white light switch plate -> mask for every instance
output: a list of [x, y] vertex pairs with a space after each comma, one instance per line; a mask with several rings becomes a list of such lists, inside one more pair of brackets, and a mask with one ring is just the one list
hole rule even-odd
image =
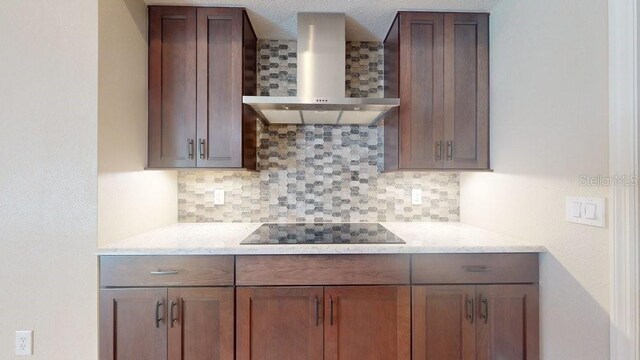
[[224, 190], [222, 189], [214, 189], [214, 205], [223, 205], [224, 203]]
[[568, 222], [600, 227], [605, 227], [606, 212], [605, 205], [605, 198], [574, 197], [566, 197], [566, 218]]
[[16, 331], [15, 340], [15, 355], [33, 355], [33, 331]]
[[412, 189], [412, 205], [421, 205], [422, 203], [422, 190], [420, 189]]

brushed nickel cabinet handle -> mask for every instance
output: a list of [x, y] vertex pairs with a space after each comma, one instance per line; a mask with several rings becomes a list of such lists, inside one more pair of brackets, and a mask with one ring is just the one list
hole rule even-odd
[[158, 270], [156, 271], [150, 271], [150, 274], [153, 275], [159, 276], [170, 275], [175, 275], [179, 273], [177, 270]]
[[470, 265], [468, 266], [463, 266], [466, 272], [490, 272], [492, 269], [490, 267], [483, 265]]
[[188, 139], [188, 155], [189, 159], [193, 159], [194, 157], [194, 139]]
[[488, 322], [489, 309], [488, 306], [488, 299], [481, 297], [480, 298], [481, 305], [480, 314], [480, 318], [483, 319], [485, 324], [489, 323]]
[[155, 306], [155, 322], [156, 328], [158, 328], [160, 327], [160, 323], [163, 319], [164, 320], [160, 315], [160, 307], [162, 306], [162, 302], [158, 300], [157, 299]]
[[435, 145], [435, 159], [436, 161], [440, 161], [442, 158], [442, 141], [437, 141]]
[[334, 302], [333, 298], [330, 298], [330, 325], [333, 326], [334, 310]]
[[469, 298], [471, 299], [467, 299], [467, 318], [470, 322], [472, 324], [474, 323], [475, 311], [475, 303], [474, 298]]
[[178, 300], [174, 301], [171, 301], [170, 306], [170, 327], [172, 328], [174, 327], [174, 323], [178, 320], [177, 312], [174, 311], [174, 310], [178, 305]]
[[315, 297], [315, 325], [318, 326], [319, 326], [319, 301], [318, 297]]
[[447, 160], [450, 161], [453, 159], [453, 141], [449, 140], [451, 141], [447, 141], [446, 145], [447, 155]]
[[206, 141], [203, 139], [199, 139], [199, 151], [200, 159], [205, 159], [205, 153], [206, 153], [205, 149], [206, 145]]

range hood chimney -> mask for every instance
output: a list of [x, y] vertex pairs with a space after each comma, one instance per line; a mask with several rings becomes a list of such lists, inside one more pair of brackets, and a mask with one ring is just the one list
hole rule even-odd
[[297, 97], [243, 96], [243, 102], [253, 107], [262, 119], [269, 124], [294, 124], [369, 125], [377, 123], [387, 111], [399, 105], [399, 99], [383, 98], [345, 98], [346, 45], [345, 36], [345, 15], [341, 13], [298, 13], [297, 65]]

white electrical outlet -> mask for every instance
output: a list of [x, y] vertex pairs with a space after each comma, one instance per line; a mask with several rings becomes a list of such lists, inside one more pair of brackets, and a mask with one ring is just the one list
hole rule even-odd
[[33, 355], [33, 331], [16, 331], [15, 344], [15, 355]]
[[420, 189], [412, 189], [412, 205], [421, 205], [422, 203], [422, 190]]
[[214, 205], [223, 205], [224, 203], [224, 189], [214, 189]]

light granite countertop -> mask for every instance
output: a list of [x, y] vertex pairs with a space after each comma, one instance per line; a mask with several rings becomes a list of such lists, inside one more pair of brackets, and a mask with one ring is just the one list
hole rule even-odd
[[460, 223], [438, 222], [383, 222], [382, 225], [406, 242], [406, 244], [325, 244], [279, 245], [240, 245], [240, 243], [263, 223], [180, 223], [167, 226], [116, 242], [99, 248], [97, 255], [248, 255], [271, 254], [370, 254], [393, 253], [501, 253], [546, 252], [543, 246], [526, 242], [516, 238]]

